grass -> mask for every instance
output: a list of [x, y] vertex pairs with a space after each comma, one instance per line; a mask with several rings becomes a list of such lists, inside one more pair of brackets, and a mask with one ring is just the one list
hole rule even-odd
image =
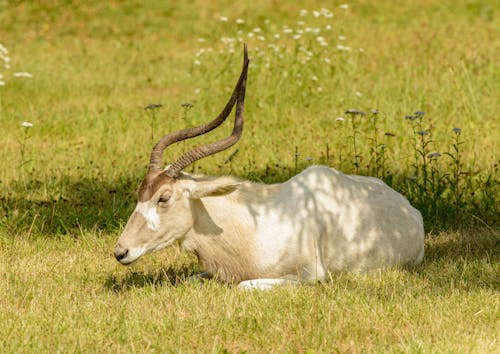
[[[498, 6], [495, 2], [409, 1], [396, 8], [390, 1], [355, 1], [346, 9], [322, 1], [276, 3], [257, 0], [251, 8], [235, 2], [138, 2], [0, 2], [0, 37], [11, 61], [0, 56], [0, 113], [0, 159], [0, 352], [105, 351], [240, 352], [497, 352], [500, 345], [499, 248], [498, 118], [499, 72], [495, 57], [498, 46]], [[326, 163], [349, 173], [376, 175], [407, 196], [424, 214], [427, 233], [425, 264], [414, 270], [390, 270], [368, 276], [336, 275], [329, 284], [279, 289], [264, 293], [246, 293], [210, 281], [202, 287], [185, 282], [186, 277], [200, 270], [194, 259], [174, 248], [151, 256], [129, 269], [118, 265], [111, 255], [115, 242], [134, 205], [135, 190], [143, 176], [153, 142], [166, 132], [211, 119], [223, 107], [242, 63], [240, 38], [248, 42], [251, 62], [247, 92], [245, 133], [235, 148], [195, 164], [196, 172], [230, 174], [269, 183], [285, 180], [309, 164]], [[229, 133], [230, 125], [194, 143], [206, 142]], [[192, 143], [174, 147], [164, 157], [169, 161]], [[153, 114], [143, 107], [156, 103], [163, 104]], [[34, 77], [13, 77], [14, 72], [30, 72]], [[417, 119], [404, 119], [418, 111], [426, 112]], [[21, 122], [32, 122], [34, 127], [22, 127]]]

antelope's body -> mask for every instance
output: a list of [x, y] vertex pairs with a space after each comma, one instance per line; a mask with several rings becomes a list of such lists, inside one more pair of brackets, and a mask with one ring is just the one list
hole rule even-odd
[[[237, 141], [242, 130], [244, 96], [248, 63], [245, 46], [245, 59], [242, 73], [231, 99], [221, 115], [207, 125], [167, 135], [157, 145], [151, 155], [150, 169], [139, 190], [139, 202], [120, 237], [115, 252], [116, 257], [122, 264], [130, 264], [145, 254], [160, 249], [180, 240], [183, 248], [196, 254], [208, 275], [249, 288], [264, 288], [285, 282], [326, 280], [331, 273], [342, 271], [365, 271], [397, 265], [417, 265], [422, 261], [424, 254], [424, 232], [421, 214], [401, 195], [376, 178], [343, 174], [335, 169], [324, 166], [312, 166], [283, 184], [266, 185], [242, 181], [232, 177], [209, 177], [181, 173], [182, 168], [196, 160], [227, 148]], [[171, 143], [204, 133], [220, 125], [236, 102], [237, 106], [234, 133], [225, 140], [195, 149], [164, 170], [160, 166], [161, 158], [157, 156]]]

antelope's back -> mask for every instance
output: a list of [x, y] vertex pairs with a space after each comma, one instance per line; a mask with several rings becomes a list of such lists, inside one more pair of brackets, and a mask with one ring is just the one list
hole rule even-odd
[[283, 185], [281, 195], [294, 201], [289, 203], [290, 213], [297, 216], [302, 222], [302, 227], [315, 233], [325, 266], [331, 271], [343, 270], [362, 271], [399, 264], [417, 264], [421, 262], [423, 255], [424, 235], [423, 222], [420, 212], [409, 204], [406, 198], [377, 178], [344, 174], [332, 168], [324, 166], [312, 166]]

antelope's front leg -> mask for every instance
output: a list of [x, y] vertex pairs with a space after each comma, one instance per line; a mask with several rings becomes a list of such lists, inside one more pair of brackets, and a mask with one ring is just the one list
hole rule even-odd
[[278, 278], [261, 278], [259, 279], [253, 279], [240, 282], [237, 287], [238, 289], [249, 290], [270, 290], [276, 287], [281, 286], [296, 286], [301, 283], [297, 280]]

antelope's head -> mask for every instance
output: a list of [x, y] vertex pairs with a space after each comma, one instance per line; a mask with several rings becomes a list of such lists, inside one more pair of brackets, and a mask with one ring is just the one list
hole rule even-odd
[[[207, 196], [222, 195], [233, 191], [238, 185], [211, 181], [204, 182], [196, 181], [188, 175], [181, 172], [184, 168], [198, 160], [226, 149], [235, 144], [240, 138], [243, 127], [244, 102], [248, 67], [249, 61], [245, 44], [243, 67], [239, 78], [231, 97], [222, 112], [212, 121], [206, 124], [174, 132], [166, 135], [156, 144], [151, 153], [148, 171], [140, 186], [138, 193], [138, 204], [129, 219], [117, 243], [114, 253], [117, 260], [124, 265], [130, 264], [146, 254], [168, 246], [185, 235], [193, 226], [194, 220], [191, 210], [191, 200]], [[234, 127], [231, 135], [225, 139], [199, 147], [187, 152], [164, 170], [162, 163], [162, 153], [171, 144], [207, 133], [221, 125], [229, 115], [236, 103], [236, 109]]]

